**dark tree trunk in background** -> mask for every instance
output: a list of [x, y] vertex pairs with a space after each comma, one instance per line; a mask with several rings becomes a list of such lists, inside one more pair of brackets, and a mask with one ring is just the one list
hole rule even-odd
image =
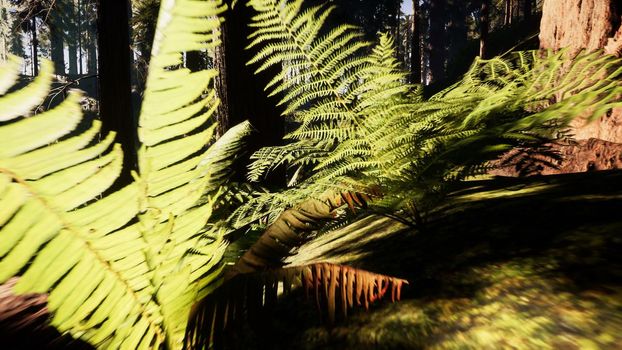
[[[226, 117], [220, 116], [221, 130], [225, 130], [245, 120], [249, 120], [257, 132], [250, 142], [247, 149], [251, 153], [261, 147], [281, 144], [284, 133], [284, 120], [281, 115], [282, 109], [276, 107], [279, 98], [268, 98], [264, 88], [280, 69], [270, 69], [258, 75], [253, 74], [257, 66], [246, 66], [253, 53], [244, 49], [248, 42], [247, 38], [251, 31], [248, 26], [251, 16], [255, 13], [253, 9], [238, 3], [232, 10], [230, 5], [230, 10], [225, 14], [226, 18], [223, 29], [223, 48], [217, 60], [217, 66], [220, 66], [222, 75], [218, 85], [219, 92], [227, 97], [222, 101], [227, 112]], [[284, 175], [275, 173], [273, 177], [268, 179], [268, 183], [274, 185], [280, 185], [284, 183]], [[245, 168], [239, 170], [245, 173]]]
[[622, 44], [620, 20], [622, 15], [622, 4], [617, 0], [545, 0], [543, 4], [540, 32], [540, 48], [550, 48], [556, 50], [563, 47], [569, 47], [575, 49], [581, 49], [596, 50], [604, 47], [607, 53], [616, 53], [616, 44], [619, 48]]
[[32, 62], [33, 76], [37, 76], [38, 74], [39, 67], [38, 58], [38, 42], [37, 33], [36, 16], [31, 17], [31, 24], [32, 46]]
[[448, 56], [452, 61], [460, 58], [458, 56], [466, 43], [467, 43], [467, 34], [466, 19], [467, 15], [466, 2], [463, 0], [449, 0], [446, 5], [446, 13], [447, 19], [446, 32], [448, 47]]
[[131, 91], [131, 65], [132, 61], [129, 42], [129, 0], [98, 0], [98, 19], [99, 75], [100, 116], [103, 123], [103, 131], [108, 132], [113, 130], [117, 132], [117, 142], [121, 143], [124, 153], [124, 165], [122, 174], [116, 183], [116, 188], [133, 181], [129, 171], [136, 168], [135, 136], [136, 124], [132, 114]]
[[228, 107], [227, 80], [227, 75], [225, 59], [225, 52], [224, 48], [227, 43], [223, 40], [222, 44], [215, 49], [214, 67], [219, 73], [215, 80], [215, 88], [217, 96], [220, 98], [221, 102], [218, 107], [217, 112], [217, 120], [218, 124], [217, 129], [217, 136], [220, 137], [225, 133], [230, 126]]
[[417, 84], [422, 82], [421, 55], [420, 21], [422, 17], [420, 12], [419, 0], [412, 0], [413, 6], [413, 16], [411, 44], [411, 55], [410, 59], [411, 63], [411, 83]]
[[396, 12], [395, 21], [396, 19], [395, 27], [395, 31], [396, 51], [396, 55], [398, 58], [401, 57], [400, 53], [401, 45], [401, 41], [400, 34], [401, 28], [400, 24], [401, 18], [401, 11], [400, 7], [397, 7]]
[[89, 75], [97, 74], [97, 37], [96, 32], [97, 34], [96, 22], [91, 22], [93, 23], [89, 23], [89, 29], [88, 40], [86, 44], [87, 58], [87, 71]]
[[533, 1], [531, 0], [524, 0], [523, 7], [524, 18], [527, 20], [531, 18], [533, 10]]
[[490, 0], [481, 0], [480, 17], [480, 29], [479, 27], [480, 35], [480, 45], [479, 56], [484, 59], [487, 58], [487, 50], [490, 21], [489, 11], [490, 7]]
[[428, 42], [429, 62], [429, 83], [435, 84], [443, 82], [445, 79], [445, 49], [444, 45], [445, 31], [445, 0], [432, 0], [429, 4], [429, 38]]
[[74, 76], [78, 74], [77, 55], [78, 57], [77, 49], [77, 45], [79, 33], [77, 31], [78, 26], [77, 23], [77, 10], [73, 1], [70, 1], [66, 8], [67, 8], [67, 21], [65, 22], [68, 33], [67, 32], [68, 57], [69, 69], [68, 71], [69, 75], [74, 75]]
[[63, 45], [63, 28], [62, 17], [55, 8], [50, 14], [50, 19], [48, 25], [50, 33], [51, 59], [54, 65], [55, 74], [61, 75], [65, 74], [64, 52]]

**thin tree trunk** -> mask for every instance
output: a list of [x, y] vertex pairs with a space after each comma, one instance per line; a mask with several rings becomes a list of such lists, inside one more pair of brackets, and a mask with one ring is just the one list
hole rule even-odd
[[504, 13], [504, 26], [507, 26], [511, 24], [512, 18], [512, 1], [510, 0], [505, 0]]
[[444, 46], [445, 30], [445, 5], [445, 0], [432, 0], [429, 5], [429, 40], [428, 44], [429, 58], [429, 83], [438, 83], [445, 80], [445, 71], [444, 67], [445, 61], [445, 50]]
[[396, 10], [396, 23], [395, 32], [396, 50], [396, 54], [399, 61], [400, 55], [401, 41], [400, 34], [401, 9], [400, 9], [399, 5]]
[[489, 19], [489, 14], [490, 0], [481, 0], [480, 17], [480, 47], [479, 56], [484, 59], [487, 58], [488, 52], [488, 45], [489, 23], [490, 17]]
[[77, 3], [77, 33], [76, 31], [78, 42], [78, 47], [77, 51], [78, 55], [78, 70], [79, 74], [83, 74], [84, 72], [83, 66], [82, 39], [82, 17], [81, 4], [82, 6], [81, 0], [78, 0]]
[[36, 16], [33, 16], [31, 20], [32, 48], [32, 68], [33, 76], [37, 76], [39, 67], [38, 60], [38, 42], [37, 33]]
[[403, 61], [405, 69], [410, 69], [410, 57], [412, 49], [412, 25], [413, 18], [409, 15], [405, 15], [404, 19], [405, 29], [406, 32], [403, 40], [404, 44], [404, 50]]
[[98, 18], [97, 22], [98, 32], [99, 62], [99, 82], [100, 114], [103, 124], [103, 131], [108, 132], [113, 130], [117, 132], [117, 141], [121, 143], [124, 153], [124, 166], [120, 178], [116, 181], [115, 189], [132, 182], [131, 170], [136, 168], [135, 135], [136, 123], [132, 113], [131, 92], [131, 64], [132, 60], [129, 42], [129, 0], [98, 0]]
[[413, 21], [412, 26], [411, 49], [411, 55], [410, 59], [411, 63], [411, 83], [422, 83], [421, 55], [421, 47], [420, 28], [419, 30], [420, 25], [421, 13], [419, 4], [419, 0], [412, 0], [413, 4]]
[[[229, 104], [227, 98], [228, 97], [227, 90], [227, 75], [225, 59], [225, 47], [226, 43], [224, 39], [222, 44], [216, 48], [214, 62], [215, 69], [218, 70], [219, 74], [215, 81], [215, 88], [217, 96], [219, 97], [221, 102], [217, 108], [217, 120], [218, 124], [217, 129], [217, 136], [220, 137], [228, 130], [230, 126], [228, 106]], [[227, 35], [223, 29], [223, 35]]]

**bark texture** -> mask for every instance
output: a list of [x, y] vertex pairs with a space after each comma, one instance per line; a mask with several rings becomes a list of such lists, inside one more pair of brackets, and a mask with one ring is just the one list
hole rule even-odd
[[503, 176], [518, 176], [549, 175], [618, 169], [622, 168], [622, 144], [604, 141], [596, 138], [585, 140], [580, 140], [573, 144], [565, 145], [548, 145], [548, 151], [555, 151], [556, 155], [552, 157], [546, 153], [530, 150], [514, 150], [503, 156], [500, 160], [493, 162], [498, 168], [493, 170], [489, 174]]
[[610, 39], [620, 26], [620, 17], [617, 0], [545, 0], [543, 6], [540, 35], [540, 48], [548, 48], [556, 50], [564, 47], [568, 47], [576, 50], [581, 49], [595, 50], [605, 47]]
[[[544, 49], [551, 49], [556, 50], [567, 47], [573, 52], [577, 52], [583, 49], [590, 51], [603, 49], [606, 54], [615, 54], [619, 56], [622, 50], [622, 3], [618, 0], [544, 0], [540, 32], [540, 47]], [[560, 153], [566, 158], [560, 167], [560, 172], [575, 172], [588, 170], [588, 164], [592, 164], [589, 169], [605, 169], [622, 167], [621, 162], [606, 162], [599, 159], [607, 153], [606, 148], [615, 149], [614, 154], [622, 148], [622, 134], [622, 109], [618, 108], [611, 111], [599, 119], [591, 123], [586, 123], [584, 119], [580, 118], [575, 119], [571, 125], [575, 138], [579, 141], [577, 145], [560, 149]]]

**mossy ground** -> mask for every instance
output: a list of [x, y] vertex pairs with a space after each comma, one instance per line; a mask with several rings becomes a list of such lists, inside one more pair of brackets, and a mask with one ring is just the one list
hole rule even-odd
[[296, 264], [314, 261], [328, 261], [345, 263], [377, 272], [407, 278], [410, 282], [400, 303], [380, 303], [367, 312], [360, 311], [330, 328], [321, 325], [312, 303], [304, 303], [302, 295], [284, 301], [260, 330], [261, 338], [248, 334], [242, 342], [246, 348], [275, 349], [622, 349], [622, 172], [607, 172], [524, 179], [499, 179], [470, 182], [452, 195], [447, 203], [431, 214], [423, 230], [413, 230], [387, 218], [368, 217], [344, 228], [324, 235], [304, 246], [290, 262]]

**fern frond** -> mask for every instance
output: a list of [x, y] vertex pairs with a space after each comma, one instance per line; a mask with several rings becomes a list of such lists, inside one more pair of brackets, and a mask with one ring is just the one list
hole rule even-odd
[[[161, 4], [139, 123], [139, 138], [142, 144], [139, 154], [140, 184], [146, 200], [141, 205], [145, 211], [140, 217], [140, 230], [148, 244], [145, 256], [153, 273], [152, 282], [155, 288], [154, 299], [160, 307], [162, 315], [162, 326], [166, 333], [169, 347], [179, 347], [184, 334], [187, 313], [192, 304], [208, 291], [220, 272], [225, 246], [224, 233], [216, 228], [208, 232], [205, 227], [212, 213], [218, 190], [228, 173], [221, 165], [239, 146], [238, 141], [250, 131], [248, 125], [241, 125], [222, 140], [210, 148], [206, 147], [213, 139], [216, 125], [213, 116], [219, 103], [212, 83], [218, 72], [212, 69], [192, 72], [182, 66], [183, 52], [211, 49], [220, 43], [220, 14], [225, 8], [221, 1], [169, 0]], [[210, 193], [208, 200], [201, 200], [206, 192]], [[191, 250], [202, 254], [188, 254]], [[213, 239], [205, 240], [208, 235]]]
[[[12, 138], [1, 138], [3, 153], [0, 157], [0, 202], [4, 203], [0, 231], [3, 238], [0, 249], [0, 282], [19, 273], [23, 274], [14, 288], [15, 293], [34, 292], [42, 293], [50, 291], [47, 307], [55, 313], [51, 323], [61, 331], [70, 331], [95, 344], [100, 343], [126, 345], [139, 341], [147, 329], [151, 332], [148, 343], [164, 342], [165, 332], [159, 327], [158, 312], [148, 295], [153, 291], [148, 275], [141, 273], [148, 270], [141, 251], [145, 244], [135, 226], [125, 226], [139, 213], [138, 186], [131, 185], [99, 201], [92, 202], [113, 183], [120, 171], [122, 157], [121, 148], [117, 144], [108, 152], [112, 135], [101, 143], [88, 147], [101, 125], [96, 120], [88, 130], [80, 132], [73, 129], [82, 119], [78, 92], [72, 92], [69, 98], [56, 108], [29, 118], [17, 119], [0, 128], [2, 132], [41, 134], [31, 140], [10, 141]], [[144, 326], [143, 330], [133, 331], [129, 327], [122, 332], [115, 331], [130, 318]], [[31, 105], [22, 91], [16, 90], [10, 99], [25, 96], [25, 101], [15, 100], [17, 104], [25, 106]], [[28, 86], [41, 88], [33, 94], [42, 97], [47, 94], [48, 84]], [[51, 74], [51, 63], [43, 60], [41, 74]]]
[[335, 218], [340, 207], [347, 205], [352, 209], [366, 206], [371, 197], [364, 193], [345, 191], [331, 191], [314, 198], [308, 198], [290, 209], [284, 211], [264, 232], [259, 238], [225, 274], [225, 283], [195, 306], [191, 315], [186, 338], [188, 348], [201, 348], [212, 345], [218, 349], [221, 339], [221, 332], [234, 323], [247, 318], [253, 318], [259, 309], [271, 306], [276, 300], [279, 287], [287, 294], [292, 288], [302, 285], [308, 292], [313, 290], [318, 306], [322, 303], [327, 305], [329, 322], [334, 323], [337, 301], [345, 317], [349, 308], [362, 304], [367, 308], [369, 304], [383, 297], [391, 287], [392, 300], [398, 299], [402, 285], [409, 282], [397, 278], [370, 273], [366, 271], [336, 265], [320, 263], [307, 266], [281, 268], [285, 259], [327, 221]]
[[[100, 347], [126, 349], [167, 347], [179, 348], [182, 344], [187, 316], [192, 304], [211, 290], [221, 270], [225, 244], [224, 233], [217, 229], [205, 229], [219, 188], [228, 175], [222, 166], [240, 146], [239, 141], [249, 130], [244, 124], [210, 149], [205, 146], [212, 140], [214, 125], [210, 120], [218, 103], [211, 85], [215, 71], [190, 72], [179, 68], [183, 52], [206, 49], [217, 45], [220, 20], [217, 16], [223, 9], [220, 1], [169, 0], [162, 3], [145, 99], [140, 119], [139, 137], [143, 145], [139, 152], [140, 174], [136, 174], [137, 182], [102, 199], [96, 200], [112, 183], [120, 172], [122, 154], [119, 145], [110, 147], [114, 134], [99, 142], [92, 141], [101, 126], [96, 120], [86, 129], [74, 130], [82, 120], [78, 93], [74, 92], [59, 106], [31, 117], [22, 118], [47, 95], [51, 76], [51, 63], [43, 61], [40, 75], [28, 87], [0, 96], [1, 119], [9, 122], [0, 126], [1, 141], [0, 168], [0, 233], [4, 238], [0, 244], [0, 283], [17, 274], [24, 274], [14, 288], [14, 292], [50, 292], [48, 308], [53, 312], [52, 325]], [[0, 79], [4, 92], [16, 66], [13, 59]], [[212, 194], [207, 201], [200, 199], [206, 190]]]

